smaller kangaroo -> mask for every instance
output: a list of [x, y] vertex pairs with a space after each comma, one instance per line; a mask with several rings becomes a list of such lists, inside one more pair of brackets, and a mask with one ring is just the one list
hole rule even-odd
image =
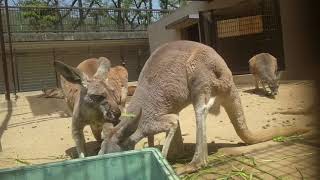
[[270, 95], [274, 96], [278, 94], [278, 87], [279, 89], [278, 81], [280, 77], [280, 73], [277, 69], [277, 60], [275, 57], [268, 53], [261, 53], [252, 57], [249, 61], [249, 67], [250, 71], [253, 75], [255, 80], [255, 88], [259, 90], [259, 82], [261, 83], [264, 90], [266, 94], [269, 94], [265, 86], [266, 83], [271, 91]]
[[94, 58], [85, 60], [75, 68], [72, 67], [59, 61], [55, 61], [54, 65], [57, 71], [62, 75], [61, 80], [61, 87], [68, 105], [73, 112], [72, 119], [72, 136], [75, 141], [78, 154], [81, 158], [86, 156], [85, 141], [83, 130], [86, 124], [90, 126], [96, 140], [98, 141], [102, 141], [101, 135], [102, 129], [104, 123], [111, 123], [115, 125], [119, 122], [119, 118], [121, 114], [120, 105], [124, 106], [127, 92], [127, 87], [128, 75], [127, 70], [123, 67], [117, 67], [111, 68], [111, 63], [107, 58], [101, 57], [98, 59]]

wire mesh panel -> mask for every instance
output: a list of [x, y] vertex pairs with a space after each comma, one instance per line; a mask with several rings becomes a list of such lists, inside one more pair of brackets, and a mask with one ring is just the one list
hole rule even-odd
[[[203, 15], [199, 17], [205, 18], [207, 22], [212, 21], [211, 25], [214, 29], [210, 31], [215, 35], [212, 39], [212, 43], [205, 41], [205, 43], [215, 48], [218, 52], [225, 60], [227, 64], [234, 74], [245, 74], [249, 72], [248, 62], [250, 58], [259, 53], [266, 52], [270, 53], [278, 59], [278, 66], [280, 70], [285, 70], [281, 25], [279, 13], [278, 1], [274, 0], [256, 0], [254, 1], [243, 1], [235, 6], [222, 9], [212, 10], [211, 14], [207, 12], [202, 12]], [[209, 33], [204, 33], [203, 40], [207, 36], [209, 36]], [[202, 29], [207, 28], [203, 24]], [[203, 14], [210, 14], [206, 16]]]
[[218, 38], [222, 38], [240, 36], [262, 33], [263, 31], [263, 22], [261, 14], [256, 16], [251, 16], [239, 18], [224, 20], [218, 21], [217, 24], [217, 33]]
[[22, 53], [17, 53], [16, 56], [17, 65], [18, 81], [20, 89], [18, 90], [22, 91], [26, 91], [39, 90], [43, 88], [55, 87], [56, 85], [56, 77], [55, 72], [53, 66], [53, 57], [50, 52], [26, 52]]
[[146, 9], [123, 9], [101, 8], [88, 8], [66, 7], [33, 7], [9, 7], [9, 15], [11, 30], [13, 32], [95, 32], [118, 31], [145, 31], [148, 25], [158, 20], [172, 11], [168, 10]]

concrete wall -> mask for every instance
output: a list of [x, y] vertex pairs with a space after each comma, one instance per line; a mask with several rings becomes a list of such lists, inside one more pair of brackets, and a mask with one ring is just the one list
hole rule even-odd
[[294, 0], [280, 0], [280, 9], [282, 25], [283, 37], [284, 49], [286, 68], [286, 72], [283, 78], [288, 79], [305, 79], [308, 75], [304, 72], [300, 70], [304, 68], [309, 64], [305, 64], [310, 61], [307, 59], [309, 55], [308, 53], [309, 49], [309, 43], [306, 38], [307, 28], [313, 28], [305, 26], [305, 21], [307, 21], [306, 16], [304, 16], [305, 10], [303, 6], [304, 1]]
[[148, 29], [148, 33], [150, 49], [151, 53], [153, 51], [159, 46], [163, 44], [171, 41], [180, 40], [181, 38], [181, 32], [178, 30], [169, 30], [165, 29], [165, 26], [181, 18], [190, 14], [199, 13], [199, 11], [203, 11], [211, 9], [218, 9], [228, 7], [238, 3], [245, 0], [215, 0], [209, 3], [204, 1], [202, 2], [193, 1], [195, 2], [190, 2], [186, 5], [178, 9], [173, 13], [150, 25], [149, 25]]
[[[301, 67], [306, 67], [306, 59], [309, 55], [308, 50], [308, 43], [305, 35], [307, 32], [307, 27], [304, 26], [306, 20], [304, 15], [305, 11], [303, 7], [304, 1], [294, 0], [280, 0], [280, 12], [282, 24], [284, 52], [285, 56], [286, 70], [283, 74], [282, 79], [306, 79], [307, 76], [305, 72], [301, 72]], [[149, 26], [148, 31], [150, 50], [151, 52], [155, 50], [158, 46], [164, 43], [181, 39], [179, 30], [166, 30], [165, 26], [172, 22], [189, 14], [195, 13], [206, 10], [211, 9], [218, 9], [227, 7], [238, 3], [244, 0], [216, 0], [209, 3], [205, 2], [192, 2], [185, 6], [179, 9], [172, 14]]]
[[[130, 81], [136, 81], [138, 78], [139, 72], [149, 56], [149, 47], [147, 39], [124, 39], [122, 40], [102, 40], [80, 41], [55, 41], [21, 42], [17, 42], [13, 43], [15, 66], [16, 74], [15, 72], [16, 81], [19, 81], [20, 91], [38, 90], [42, 88], [38, 84], [42, 84], [48, 87], [52, 87], [56, 85], [55, 78], [56, 80], [55, 74], [50, 73], [53, 67], [51, 68], [53, 60], [63, 61], [73, 66], [77, 66], [81, 61], [88, 58], [104, 56], [110, 59], [113, 65], [120, 65], [122, 58], [126, 61], [126, 66], [128, 70]], [[9, 56], [9, 50], [7, 46], [7, 59], [9, 75], [9, 83], [11, 91], [13, 91], [13, 76], [11, 72], [11, 62]], [[4, 92], [4, 83], [2, 66], [0, 66], [0, 94]]]
[[157, 47], [165, 43], [172, 41], [178, 40], [182, 37], [181, 36], [180, 32], [176, 30], [169, 30], [165, 29], [165, 26], [189, 14], [198, 13], [200, 9], [201, 10], [206, 8], [207, 2], [190, 2], [190, 3], [178, 9], [174, 12], [171, 14], [152, 24], [148, 26], [148, 33], [150, 49], [150, 52], [154, 51]]
[[[51, 32], [43, 33], [12, 33], [12, 42], [36, 42], [57, 41], [83, 41], [104, 40], [119, 40], [142, 39], [146, 39], [148, 38], [147, 33], [146, 31], [134, 31], [132, 32], [75, 32], [49, 33]], [[5, 36], [5, 42], [8, 42], [8, 37], [6, 33]]]

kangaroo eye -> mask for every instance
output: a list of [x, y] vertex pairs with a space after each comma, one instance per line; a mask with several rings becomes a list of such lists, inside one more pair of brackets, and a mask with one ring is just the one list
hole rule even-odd
[[90, 99], [91, 99], [95, 101], [102, 101], [104, 98], [104, 96], [98, 95], [90, 95]]

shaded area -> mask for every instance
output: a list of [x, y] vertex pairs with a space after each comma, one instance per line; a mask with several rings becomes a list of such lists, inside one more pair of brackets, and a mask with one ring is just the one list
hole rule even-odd
[[70, 117], [69, 115], [68, 108], [66, 104], [63, 99], [49, 98], [40, 98], [39, 95], [34, 95], [36, 96], [26, 96], [26, 98], [30, 106], [31, 111], [34, 116], [46, 115], [59, 112], [62, 118], [63, 117]]
[[[85, 144], [87, 152], [87, 156], [93, 156], [97, 155], [100, 149], [100, 144], [102, 144], [97, 141], [90, 141]], [[73, 159], [78, 158], [78, 156], [77, 151], [75, 146], [73, 147], [72, 147], [66, 150], [65, 151], [66, 154]]]
[[314, 146], [309, 144], [305, 144], [305, 142], [309, 142], [310, 139], [301, 140], [292, 142], [280, 143], [264, 148], [256, 149], [251, 152], [236, 156], [223, 154], [223, 152], [219, 152], [214, 154], [209, 155], [209, 163], [208, 167], [204, 168], [197, 172], [182, 177], [182, 179], [215, 179], [219, 178], [230, 179], [250, 179], [251, 176], [254, 179], [280, 179], [284, 178], [289, 179], [318, 179], [317, 170], [320, 165], [316, 158], [319, 156], [319, 146]]
[[[179, 154], [172, 155], [172, 157], [168, 157], [168, 161], [171, 163], [184, 163], [182, 164], [188, 163], [192, 160], [195, 150], [196, 144], [194, 143], [185, 143], [183, 144], [184, 150], [184, 152], [179, 152]], [[207, 144], [208, 148], [208, 155], [216, 153], [220, 148], [233, 147], [237, 147], [242, 146], [245, 144], [240, 144], [222, 143], [209, 143]], [[156, 145], [155, 147], [159, 149], [160, 150], [162, 149], [163, 145]]]
[[267, 94], [266, 93], [263, 89], [259, 88], [260, 89], [251, 89], [245, 90], [242, 92], [254, 95], [257, 95], [261, 97], [267, 97], [265, 98], [275, 99], [275, 97]]
[[7, 101], [6, 104], [7, 102], [6, 109], [7, 107], [7, 112], [3, 119], [0, 120], [1, 123], [0, 128], [0, 153], [2, 150], [1, 140], [5, 130], [7, 129], [9, 121], [10, 121], [12, 114], [13, 110], [12, 109], [12, 101]]

